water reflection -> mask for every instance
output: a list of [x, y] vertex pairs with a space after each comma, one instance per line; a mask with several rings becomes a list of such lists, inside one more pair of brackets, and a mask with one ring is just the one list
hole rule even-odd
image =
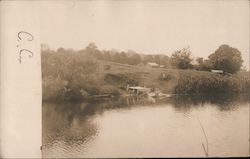
[[196, 109], [200, 107], [205, 107], [203, 106], [210, 105], [216, 107], [218, 110], [223, 111], [231, 111], [238, 108], [241, 105], [245, 103], [249, 103], [250, 95], [248, 94], [204, 94], [202, 95], [194, 95], [196, 96], [188, 95], [184, 95], [174, 96], [173, 98], [167, 99], [166, 103], [167, 102], [173, 105], [176, 109], [177, 110], [183, 112], [191, 111], [192, 109]]
[[[43, 157], [84, 157], [88, 151], [91, 151], [91, 146], [95, 145], [95, 141], [98, 136], [102, 135], [103, 128], [105, 124], [101, 123], [96, 120], [107, 112], [124, 112], [129, 113], [129, 111], [138, 108], [143, 108], [170, 107], [176, 112], [181, 113], [188, 113], [198, 109], [205, 109], [208, 105], [216, 109], [221, 112], [226, 111], [235, 111], [242, 105], [249, 103], [249, 95], [247, 94], [238, 95], [234, 94], [223, 94], [211, 95], [205, 94], [207, 95], [191, 96], [185, 95], [172, 97], [163, 99], [157, 99], [146, 97], [135, 97], [113, 98], [107, 99], [86, 101], [81, 103], [43, 103]], [[169, 115], [175, 118], [179, 118], [179, 117], [169, 111]], [[160, 129], [169, 129], [162, 126]], [[121, 120], [119, 119], [115, 118], [111, 120]], [[141, 118], [139, 114], [137, 118]], [[163, 121], [155, 121], [159, 123]], [[154, 117], [152, 120], [156, 120]], [[180, 119], [173, 119], [178, 120]]]

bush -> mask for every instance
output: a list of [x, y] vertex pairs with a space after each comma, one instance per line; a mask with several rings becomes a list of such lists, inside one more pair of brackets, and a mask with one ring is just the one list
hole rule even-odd
[[238, 92], [236, 93], [250, 92], [250, 80], [247, 74], [226, 75], [220, 75], [206, 72], [196, 71], [185, 71], [187, 72], [182, 72], [179, 79], [178, 78], [178, 83], [175, 89], [175, 93], [182, 94], [199, 94], [203, 93], [222, 92]]
[[67, 81], [65, 81], [61, 79], [57, 78], [53, 78], [51, 75], [50, 77], [43, 79], [42, 84], [42, 94], [43, 100], [62, 100], [64, 98], [66, 91], [66, 89]]

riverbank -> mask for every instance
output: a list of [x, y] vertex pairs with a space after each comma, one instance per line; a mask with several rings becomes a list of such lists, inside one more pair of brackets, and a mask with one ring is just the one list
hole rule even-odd
[[[250, 85], [249, 72], [241, 72], [229, 75], [225, 75], [217, 74], [205, 71], [172, 69], [160, 68], [151, 68], [144, 65], [135, 65], [135, 66], [111, 62], [101, 61], [94, 61], [88, 60], [88, 63], [83, 70], [79, 69], [77, 65], [68, 64], [72, 67], [66, 70], [63, 66], [58, 67], [51, 65], [49, 69], [43, 68], [43, 101], [80, 100], [90, 98], [112, 97], [124, 95], [128, 94], [127, 90], [127, 86], [145, 86], [149, 88], [159, 88], [163, 93], [172, 94], [194, 94], [226, 92], [235, 93], [243, 93], [250, 92]], [[49, 74], [48, 70], [53, 70], [53, 72]], [[47, 68], [48, 64], [46, 64]]]

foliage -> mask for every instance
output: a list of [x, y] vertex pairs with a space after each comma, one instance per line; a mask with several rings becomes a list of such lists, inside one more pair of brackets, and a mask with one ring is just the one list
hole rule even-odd
[[176, 67], [176, 68], [183, 69], [188, 69], [193, 67], [191, 63], [192, 61], [191, 57], [189, 56], [191, 56], [191, 52], [190, 52], [189, 48], [183, 48], [185, 49], [175, 51], [172, 55], [171, 57], [171, 61], [172, 65]]
[[[199, 58], [195, 59], [197, 64], [193, 65], [194, 59], [190, 58], [192, 57], [189, 47], [181, 49], [176, 51], [169, 57], [167, 55], [159, 54], [151, 55], [139, 54], [132, 50], [123, 51], [119, 51], [114, 49], [110, 50], [99, 50], [95, 43], [91, 43], [83, 49], [78, 51], [80, 54], [87, 56], [100, 60], [110, 61], [123, 64], [136, 65], [143, 63], [144, 65], [150, 62], [154, 62], [167, 68], [189, 69], [193, 69], [205, 71], [211, 71], [211, 69], [220, 69], [226, 72], [230, 73], [234, 73], [240, 70], [243, 61], [241, 58], [241, 54], [238, 49], [231, 47], [227, 45], [221, 45], [214, 53], [210, 55], [208, 59]], [[71, 49], [59, 48], [56, 52], [60, 53], [71, 52], [75, 52]], [[48, 48], [47, 46], [43, 46], [43, 48]]]
[[[163, 55], [147, 55], [139, 54], [130, 50], [125, 52], [120, 52], [116, 50], [106, 50], [100, 51], [93, 42], [84, 49], [76, 51], [72, 49], [68, 49], [60, 48], [55, 51], [46, 46], [42, 46], [42, 74], [43, 100], [80, 100], [84, 98], [88, 98], [94, 95], [116, 95], [124, 93], [127, 85], [137, 85], [149, 87], [155, 87], [159, 88], [166, 93], [189, 94], [195, 94], [219, 92], [250, 92], [250, 87], [249, 72], [244, 71], [229, 75], [221, 75], [209, 72], [212, 69], [218, 69], [216, 63], [216, 59], [230, 59], [225, 61], [231, 61], [223, 68], [230, 68], [231, 65], [236, 66], [232, 62], [238, 62], [238, 69], [242, 62], [240, 54], [237, 50], [229, 47], [229, 50], [234, 50], [228, 54], [228, 46], [222, 46], [222, 52], [220, 47], [215, 53], [209, 56], [209, 59], [198, 58], [196, 66], [191, 65], [191, 51], [187, 48], [177, 51], [170, 57]], [[141, 61], [145, 64], [148, 62], [155, 62], [161, 65], [165, 65], [167, 68], [172, 67], [171, 64], [181, 69], [154, 69], [140, 66]], [[193, 66], [196, 70], [190, 70]], [[182, 69], [189, 69], [189, 70], [180, 70]]]
[[66, 91], [65, 86], [67, 85], [67, 81], [64, 81], [58, 78], [54, 78], [51, 76], [48, 77], [43, 79], [42, 84], [43, 101], [44, 100], [48, 101], [49, 100], [62, 100], [62, 98], [63, 98], [65, 94], [64, 94]]
[[211, 61], [206, 59], [205, 61], [203, 58], [198, 58], [196, 59], [197, 65], [194, 65], [194, 67], [196, 70], [205, 71], [211, 71], [209, 70], [213, 69], [212, 63], [210, 62]]
[[129, 59], [128, 64], [135, 65], [139, 64], [140, 62], [141, 64], [141, 58], [139, 54], [136, 53], [132, 55]]
[[186, 71], [181, 73], [179, 79], [178, 78], [178, 83], [175, 89], [175, 93], [182, 94], [194, 94], [220, 92], [234, 92], [239, 93], [246, 92], [250, 92], [250, 84], [249, 73], [245, 73], [230, 75], [222, 75], [201, 71]]
[[77, 98], [75, 99], [81, 98], [84, 91], [85, 91], [89, 94], [93, 93], [98, 92], [98, 76], [97, 71], [99, 67], [95, 60], [89, 56], [80, 53], [72, 50], [71, 51], [60, 48], [56, 52], [51, 50], [42, 50], [42, 67], [43, 89], [43, 98], [49, 100], [49, 98], [54, 99], [59, 99], [59, 97], [62, 99], [70, 99]]
[[243, 62], [241, 55], [241, 53], [238, 49], [231, 47], [228, 45], [221, 45], [214, 53], [209, 56], [209, 60], [210, 60], [214, 69], [217, 69], [222, 70], [229, 73], [234, 73], [240, 70], [241, 67]]

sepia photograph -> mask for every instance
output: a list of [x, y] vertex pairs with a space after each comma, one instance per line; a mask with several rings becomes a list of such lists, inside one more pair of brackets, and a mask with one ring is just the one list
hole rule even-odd
[[248, 157], [250, 149], [249, 144], [249, 110], [250, 99], [249, 48], [249, 1], [245, 0], [238, 1], [210, 0], [199, 1], [193, 0], [186, 1], [158, 0], [154, 1], [138, 0], [99, 0], [61, 1], [39, 1], [41, 54], [42, 100], [42, 145], [41, 149], [43, 158], [124, 158], [171, 157]]

